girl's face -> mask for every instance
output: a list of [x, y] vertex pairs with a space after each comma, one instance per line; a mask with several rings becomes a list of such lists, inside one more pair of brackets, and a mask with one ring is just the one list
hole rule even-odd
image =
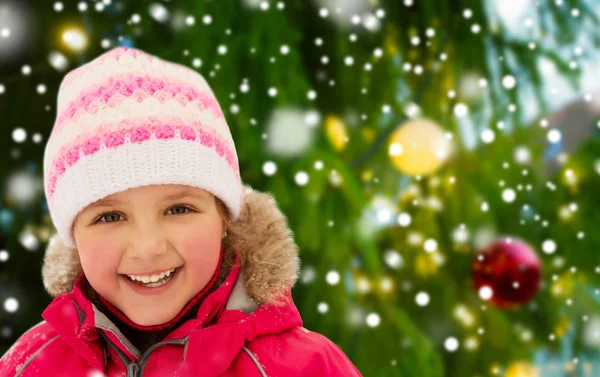
[[[107, 197], [90, 205], [77, 215], [73, 228], [73, 235], [85, 276], [95, 290], [136, 323], [143, 326], [162, 324], [174, 318], [192, 298], [206, 286], [215, 272], [219, 260], [223, 229], [223, 219], [218, 212], [215, 197], [206, 190], [184, 185], [153, 185], [129, 189]], [[135, 285], [127, 275], [151, 275], [181, 266], [166, 287], [145, 288]]]

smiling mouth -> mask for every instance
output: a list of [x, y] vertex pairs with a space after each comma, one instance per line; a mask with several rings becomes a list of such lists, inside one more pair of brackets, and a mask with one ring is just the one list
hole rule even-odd
[[183, 266], [180, 266], [175, 269], [173, 273], [172, 273], [168, 276], [166, 276], [159, 280], [155, 282], [151, 282], [145, 283], [141, 281], [131, 279], [128, 275], [125, 275], [121, 274], [124, 278], [135, 284], [143, 287], [152, 288], [161, 286], [166, 284], [176, 276]]

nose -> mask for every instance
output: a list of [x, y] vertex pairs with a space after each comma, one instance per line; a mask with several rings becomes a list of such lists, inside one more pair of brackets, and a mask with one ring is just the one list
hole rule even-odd
[[138, 227], [132, 236], [129, 241], [128, 252], [130, 258], [142, 260], [149, 260], [161, 257], [167, 253], [168, 247], [168, 242], [166, 237], [163, 232], [157, 227], [153, 227], [152, 229], [146, 228], [142, 229]]

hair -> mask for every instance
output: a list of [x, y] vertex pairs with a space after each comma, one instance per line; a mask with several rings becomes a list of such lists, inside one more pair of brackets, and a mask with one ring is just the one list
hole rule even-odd
[[240, 231], [229, 221], [229, 210], [222, 200], [215, 196], [214, 195], [217, 210], [223, 222], [223, 231], [227, 233], [223, 240], [224, 255], [223, 260], [226, 265], [231, 268], [235, 266], [236, 259], [236, 255], [240, 255], [240, 263], [243, 267], [246, 261], [246, 253], [235, 240], [238, 238], [234, 236]]

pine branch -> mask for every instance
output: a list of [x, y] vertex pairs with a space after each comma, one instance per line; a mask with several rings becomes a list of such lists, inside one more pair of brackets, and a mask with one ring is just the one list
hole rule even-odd
[[[360, 155], [350, 163], [350, 168], [356, 168], [360, 166], [370, 158], [379, 150], [381, 146], [389, 137], [396, 128], [398, 122], [394, 121], [381, 133], [369, 149]], [[413, 102], [418, 105], [422, 98], [432, 79], [434, 71], [433, 67], [429, 69], [423, 82], [419, 88], [416, 94]], [[440, 48], [436, 54], [436, 58], [433, 65], [439, 61], [441, 53], [444, 51], [449, 39], [448, 35], [445, 35], [442, 41]], [[405, 116], [400, 120], [404, 121], [407, 119]]]

